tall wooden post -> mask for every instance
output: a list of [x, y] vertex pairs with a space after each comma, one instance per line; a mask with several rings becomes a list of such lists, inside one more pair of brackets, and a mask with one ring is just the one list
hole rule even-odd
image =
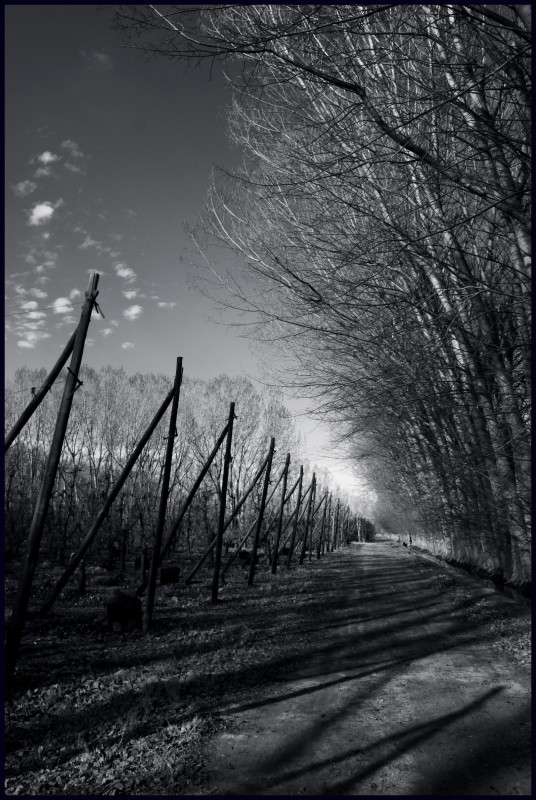
[[98, 293], [97, 289], [99, 278], [99, 273], [92, 273], [76, 334], [70, 366], [67, 373], [63, 395], [59, 410], [46, 468], [35, 508], [27, 543], [23, 568], [12, 614], [7, 630], [6, 643], [6, 678], [9, 683], [13, 679], [23, 629], [25, 624], [29, 600], [48, 508], [52, 494], [74, 394], [79, 385], [78, 376], [83, 356], [84, 346], [94, 304]]
[[270, 479], [271, 468], [275, 446], [275, 438], [272, 437], [271, 439], [263, 489], [255, 534], [252, 548], [250, 568], [248, 578], [248, 585], [252, 587], [255, 571], [255, 564], [259, 539], [263, 520]]
[[307, 513], [303, 542], [299, 560], [299, 564], [302, 565], [304, 561], [310, 527], [312, 527], [312, 511], [314, 511], [315, 493], [315, 484], [316, 480], [315, 473], [313, 473], [311, 484], [311, 491]]
[[297, 502], [296, 515], [294, 520], [291, 538], [286, 563], [286, 568], [290, 569], [292, 554], [295, 542], [298, 525], [299, 512], [302, 496], [303, 474], [303, 464], [300, 468]]
[[176, 370], [174, 384], [174, 391], [169, 422], [167, 443], [160, 501], [151, 562], [149, 572], [146, 601], [144, 609], [143, 626], [143, 632], [147, 633], [151, 624], [156, 588], [158, 569], [160, 565], [160, 552], [167, 507], [173, 452], [177, 432], [176, 425], [183, 371], [182, 366], [182, 357], [178, 357], [176, 363]]
[[[323, 537], [326, 520], [326, 515], [328, 503], [326, 501], [324, 505], [321, 527], [320, 530], [316, 553], [317, 559], [320, 559], [322, 545], [323, 543]], [[327, 491], [326, 494], [323, 499], [327, 499]]]
[[284, 510], [286, 490], [291, 454], [287, 453], [283, 476], [283, 481], [279, 517], [273, 556], [271, 571], [272, 574], [276, 574], [277, 566], [278, 552], [281, 534]]
[[340, 503], [340, 499], [337, 499], [337, 503], [334, 523], [333, 546], [333, 550], [338, 549], [338, 539], [339, 519]]
[[226, 446], [224, 461], [221, 492], [221, 499], [215, 557], [212, 586], [212, 602], [216, 603], [217, 601], [222, 552], [223, 536], [225, 521], [226, 499], [231, 458], [231, 451], [235, 403], [231, 402], [230, 408]]

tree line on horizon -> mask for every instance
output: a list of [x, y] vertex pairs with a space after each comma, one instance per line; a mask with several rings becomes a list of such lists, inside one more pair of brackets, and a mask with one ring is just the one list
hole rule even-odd
[[[241, 169], [216, 176], [208, 194], [205, 217], [192, 235], [209, 263], [213, 295], [251, 316], [252, 335], [279, 346], [278, 369], [285, 383], [310, 399], [319, 416], [331, 421], [378, 496], [382, 529], [412, 535], [413, 542], [462, 563], [477, 565], [510, 584], [527, 585], [531, 579], [530, 496], [530, 424], [531, 49], [530, 6], [524, 5], [265, 5], [117, 6], [114, 25], [128, 46], [186, 63], [221, 60], [234, 94], [227, 116], [230, 138], [244, 155]], [[212, 243], [225, 245], [234, 255], [227, 266], [210, 259]]]
[[[148, 373], [129, 376], [123, 368], [83, 366], [81, 372], [82, 387], [76, 392], [46, 522], [42, 548], [44, 558], [65, 565], [98, 514], [127, 461], [171, 386], [169, 376]], [[331, 476], [302, 459], [303, 446], [293, 418], [277, 393], [257, 391], [249, 378], [220, 376], [211, 380], [182, 378], [167, 514], [168, 528], [173, 522], [225, 424], [230, 400], [237, 398], [237, 419], [234, 430], [227, 500], [228, 512], [232, 512], [265, 459], [271, 437], [277, 439], [272, 474], [276, 477], [291, 452], [289, 481], [294, 481], [303, 462], [305, 479], [310, 481], [313, 468], [323, 489], [331, 488]], [[152, 550], [160, 497], [169, 414], [161, 419], [112, 507], [92, 549], [92, 559], [104, 565], [110, 562], [116, 552], [121, 561]], [[63, 386], [59, 379], [6, 453], [5, 480], [5, 547], [8, 560], [17, 559], [22, 554], [47, 461]], [[189, 553], [198, 552], [212, 541], [217, 525], [220, 502], [223, 453], [220, 449], [183, 521], [176, 546]], [[43, 384], [47, 371], [22, 367], [6, 385], [5, 428], [9, 430], [26, 407], [31, 387]], [[252, 498], [226, 534], [226, 541], [235, 544], [258, 512], [262, 482], [253, 489]]]

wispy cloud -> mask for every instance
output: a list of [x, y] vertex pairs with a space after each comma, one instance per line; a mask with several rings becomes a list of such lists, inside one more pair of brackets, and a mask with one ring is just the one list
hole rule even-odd
[[122, 349], [131, 349], [135, 347], [135, 344], [131, 342], [124, 342], [121, 346]]
[[111, 328], [104, 328], [99, 331], [102, 336], [106, 337], [112, 334], [113, 333], [113, 329]]
[[80, 49], [80, 53], [88, 65], [102, 69], [111, 69], [113, 66], [113, 59], [102, 50], [87, 50], [83, 45]]
[[169, 302], [161, 301], [157, 303], [157, 304], [159, 308], [169, 308], [169, 309], [173, 308], [177, 306], [177, 302]]
[[83, 242], [79, 246], [80, 249], [87, 249], [91, 247], [97, 247], [101, 244], [96, 240], [92, 239], [91, 236], [87, 235], [86, 236]]
[[77, 143], [68, 139], [61, 142], [61, 147], [68, 150], [70, 157], [74, 159], [83, 158], [84, 155]]
[[131, 289], [133, 290], [124, 290], [122, 293], [125, 298], [129, 300], [134, 299], [137, 295], [139, 290], [135, 289]]
[[29, 294], [37, 298], [42, 299], [47, 297], [47, 292], [44, 291], [38, 288], [33, 287], [29, 290]]
[[81, 297], [81, 293], [82, 294], [80, 290], [75, 288], [76, 289], [71, 290], [69, 294], [69, 298], [70, 300], [74, 300], [79, 297]]
[[17, 346], [24, 349], [35, 349], [36, 345], [42, 340], [50, 338], [51, 334], [45, 331], [33, 330], [26, 330], [20, 334], [23, 337], [17, 341]]
[[12, 188], [14, 192], [15, 196], [22, 198], [27, 196], [34, 192], [37, 188], [37, 184], [30, 180], [26, 180], [20, 182], [14, 186]]
[[141, 316], [143, 312], [143, 307], [139, 305], [133, 305], [124, 310], [123, 313], [124, 317], [131, 321], [137, 320]]
[[122, 278], [128, 282], [131, 282], [137, 278], [136, 274], [134, 270], [126, 265], [124, 262], [119, 262], [114, 265], [115, 271], [118, 277]]

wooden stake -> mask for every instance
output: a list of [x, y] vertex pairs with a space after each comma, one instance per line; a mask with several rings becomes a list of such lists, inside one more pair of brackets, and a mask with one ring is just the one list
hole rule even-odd
[[295, 542], [299, 516], [299, 511], [302, 499], [303, 470], [303, 466], [300, 466], [297, 503], [296, 508], [296, 514], [292, 531], [292, 534], [289, 546], [289, 550], [286, 563], [286, 568], [290, 569], [292, 554]]
[[98, 293], [97, 289], [99, 278], [99, 273], [92, 273], [75, 338], [70, 366], [67, 373], [63, 395], [59, 410], [46, 468], [35, 508], [27, 543], [23, 569], [21, 575], [12, 615], [7, 629], [6, 646], [6, 678], [9, 683], [13, 679], [19, 648], [26, 619], [29, 600], [48, 508], [53, 489], [74, 394], [79, 385], [78, 376], [83, 356], [84, 346], [94, 304]]
[[271, 467], [275, 446], [275, 439], [272, 436], [268, 457], [260, 507], [252, 550], [250, 569], [248, 579], [248, 585], [252, 587], [255, 571], [255, 562], [260, 534], [262, 526], [263, 519], [270, 480]]
[[212, 604], [217, 602], [219, 583], [219, 576], [221, 564], [224, 525], [225, 521], [226, 500], [231, 457], [231, 451], [233, 428], [235, 403], [231, 402], [230, 407], [227, 438], [222, 480], [221, 493], [220, 513], [219, 518], [212, 586]]
[[159, 508], [153, 548], [153, 553], [149, 571], [146, 600], [144, 609], [143, 624], [143, 632], [147, 633], [151, 624], [155, 596], [158, 571], [160, 564], [160, 553], [168, 499], [173, 452], [177, 432], [176, 425], [183, 371], [182, 364], [182, 357], [178, 357], [176, 363], [176, 370], [174, 384], [174, 390], [169, 423], [165, 462]]
[[305, 557], [309, 529], [312, 524], [312, 516], [311, 511], [314, 509], [316, 481], [315, 473], [313, 473], [311, 484], [311, 492], [308, 505], [306, 522], [302, 546], [299, 560], [299, 564], [302, 565]]
[[286, 495], [286, 488], [290, 463], [290, 453], [287, 453], [283, 477], [283, 482], [279, 515], [277, 531], [271, 570], [271, 574], [276, 574], [277, 568], [277, 563], [279, 544], [281, 535], [284, 507], [286, 500], [285, 493]]

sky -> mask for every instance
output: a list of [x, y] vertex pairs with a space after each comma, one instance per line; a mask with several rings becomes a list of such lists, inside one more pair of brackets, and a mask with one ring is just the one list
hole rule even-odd
[[[220, 70], [192, 69], [165, 59], [148, 59], [124, 44], [111, 26], [112, 7], [84, 5], [7, 5], [5, 9], [5, 323], [5, 373], [8, 380], [20, 366], [52, 368], [77, 324], [92, 270], [100, 273], [98, 302], [105, 319], [93, 314], [82, 362], [98, 369], [103, 365], [123, 366], [129, 375], [139, 371], [168, 374], [172, 382], [177, 355], [183, 357], [184, 375], [207, 379], [223, 373], [262, 379], [254, 349], [212, 302], [193, 287], [191, 262], [194, 251], [184, 226], [199, 218], [214, 167], [234, 168], [242, 157], [227, 141], [224, 114], [230, 96]], [[288, 406], [299, 415], [298, 426], [306, 438], [310, 460], [328, 468], [343, 489], [360, 488], [346, 461], [333, 457], [326, 428], [304, 417], [305, 404], [293, 399]]]

